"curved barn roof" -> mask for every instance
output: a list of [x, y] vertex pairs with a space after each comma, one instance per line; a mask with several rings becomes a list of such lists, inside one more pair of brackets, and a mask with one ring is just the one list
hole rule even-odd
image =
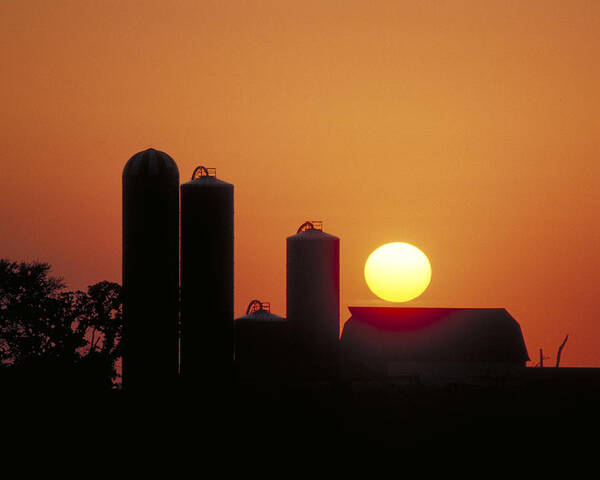
[[525, 364], [529, 357], [520, 326], [516, 320], [503, 308], [408, 308], [386, 307], [349, 307], [352, 316], [344, 325], [341, 341], [342, 349], [346, 354], [360, 358], [370, 357], [388, 361], [411, 361], [478, 362], [493, 362], [517, 364]]

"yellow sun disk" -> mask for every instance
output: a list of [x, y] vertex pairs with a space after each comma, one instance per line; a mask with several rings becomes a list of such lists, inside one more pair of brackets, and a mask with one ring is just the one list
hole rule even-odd
[[393, 302], [405, 302], [415, 298], [424, 292], [431, 280], [431, 267], [429, 261], [423, 252], [412, 245], [401, 242], [395, 242], [381, 246], [370, 255], [365, 265], [364, 274], [368, 286], [379, 298]]

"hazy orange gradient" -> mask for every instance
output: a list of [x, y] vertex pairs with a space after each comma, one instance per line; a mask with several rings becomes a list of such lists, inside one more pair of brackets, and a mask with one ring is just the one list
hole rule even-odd
[[285, 239], [306, 219], [322, 219], [326, 231], [341, 237], [341, 321], [348, 319], [347, 305], [381, 305], [362, 278], [365, 259], [378, 245], [399, 240], [422, 248], [432, 263], [433, 277], [427, 292], [406, 306], [504, 307], [520, 321], [532, 360], [541, 348], [554, 360], [559, 342], [570, 333], [560, 364], [600, 367], [600, 192], [597, 185], [600, 177], [600, 1], [281, 1], [51, 1], [7, 0], [0, 2], [0, 134], [2, 140], [0, 226], [0, 257], [50, 262], [73, 290], [104, 279], [121, 282], [121, 171], [129, 156], [150, 146], [169, 152], [177, 162], [184, 182], [198, 164], [217, 168], [217, 176], [235, 184], [236, 316], [253, 297], [272, 302], [272, 312], [285, 315]]

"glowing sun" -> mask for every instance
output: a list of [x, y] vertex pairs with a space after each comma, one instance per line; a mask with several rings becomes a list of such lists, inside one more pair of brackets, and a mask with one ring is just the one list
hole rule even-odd
[[373, 293], [382, 299], [393, 302], [406, 302], [419, 296], [425, 291], [431, 281], [431, 265], [426, 255], [416, 247], [410, 244], [402, 242], [394, 242], [383, 245], [372, 252], [365, 263], [364, 272], [366, 282]]

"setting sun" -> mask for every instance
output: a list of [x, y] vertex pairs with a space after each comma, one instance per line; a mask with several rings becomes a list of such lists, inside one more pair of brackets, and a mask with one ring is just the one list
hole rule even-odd
[[382, 299], [393, 302], [404, 302], [414, 299], [423, 293], [430, 283], [431, 277], [431, 265], [426, 255], [415, 246], [402, 242], [395, 242], [383, 245], [371, 253], [365, 264], [364, 273], [367, 284], [373, 293]]

